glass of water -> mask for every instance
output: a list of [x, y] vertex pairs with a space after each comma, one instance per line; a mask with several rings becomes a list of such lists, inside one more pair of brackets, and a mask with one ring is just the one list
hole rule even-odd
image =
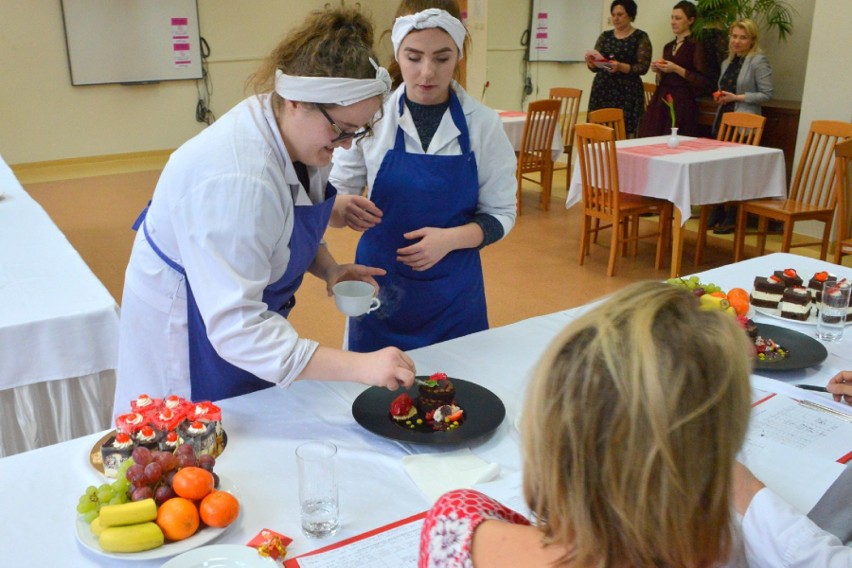
[[848, 282], [843, 281], [839, 282], [826, 282], [820, 300], [816, 335], [820, 340], [835, 342], [840, 341], [843, 337], [852, 288]]
[[304, 443], [297, 447], [296, 452], [298, 467], [300, 510], [302, 530], [307, 536], [317, 538], [327, 537], [336, 533], [339, 527], [339, 508], [338, 487], [336, 473], [336, 460], [337, 448], [333, 443], [324, 441], [313, 441]]

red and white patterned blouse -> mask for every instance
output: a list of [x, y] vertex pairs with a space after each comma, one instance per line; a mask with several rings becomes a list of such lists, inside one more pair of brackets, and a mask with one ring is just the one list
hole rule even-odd
[[419, 560], [419, 568], [439, 568], [472, 567], [471, 552], [471, 541], [475, 528], [484, 520], [500, 520], [515, 524], [530, 525], [529, 521], [523, 516], [478, 491], [467, 489], [460, 489], [448, 492], [441, 496], [427, 514], [421, 533]]

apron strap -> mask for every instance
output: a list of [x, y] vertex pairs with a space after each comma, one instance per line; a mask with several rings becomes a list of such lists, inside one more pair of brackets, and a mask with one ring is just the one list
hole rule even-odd
[[[451, 87], [449, 107], [453, 121], [460, 132], [459, 137], [459, 142], [462, 154], [468, 154], [471, 148], [470, 143], [469, 133], [461, 104], [454, 90]], [[394, 149], [405, 151], [404, 133], [401, 127], [397, 127]], [[407, 99], [404, 90], [400, 97], [398, 108], [400, 118], [403, 114], [404, 104]]]

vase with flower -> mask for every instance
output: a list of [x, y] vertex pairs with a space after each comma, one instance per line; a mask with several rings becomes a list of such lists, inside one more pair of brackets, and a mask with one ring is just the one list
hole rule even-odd
[[669, 92], [663, 99], [663, 101], [668, 107], [670, 112], [671, 122], [671, 134], [667, 142], [667, 146], [670, 148], [674, 148], [679, 145], [679, 141], [677, 133], [678, 129], [676, 126], [676, 118], [674, 106], [674, 101], [672, 96]]

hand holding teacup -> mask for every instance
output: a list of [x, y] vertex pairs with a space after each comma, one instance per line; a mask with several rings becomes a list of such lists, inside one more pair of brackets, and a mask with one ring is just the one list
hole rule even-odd
[[339, 310], [346, 315], [351, 317], [355, 317], [373, 312], [381, 306], [381, 301], [375, 296], [376, 290], [372, 285], [366, 282], [353, 280], [339, 282], [333, 286], [333, 291], [336, 305]]

